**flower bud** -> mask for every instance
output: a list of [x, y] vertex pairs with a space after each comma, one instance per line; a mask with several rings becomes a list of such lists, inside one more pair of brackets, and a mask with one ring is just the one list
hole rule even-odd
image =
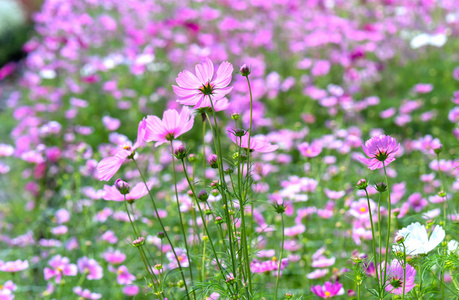
[[145, 243], [145, 239], [144, 237], [140, 237], [136, 239], [137, 240], [132, 241], [132, 246], [137, 247], [141, 246]]
[[435, 145], [434, 147], [433, 145], [433, 150], [435, 154], [439, 155], [442, 151], [442, 145]]
[[240, 117], [241, 116], [237, 113], [233, 113], [231, 116], [231, 119], [236, 120], [238, 120]]
[[228, 175], [233, 173], [234, 171], [235, 170], [231, 167], [229, 167], [225, 169], [224, 172], [224, 173]]
[[286, 293], [285, 295], [285, 299], [292, 299], [294, 295], [290, 293]]
[[217, 216], [214, 221], [215, 221], [216, 224], [219, 224], [223, 223], [223, 219], [219, 216]]
[[240, 68], [239, 70], [242, 76], [243, 76], [247, 77], [251, 72], [250, 67], [245, 64], [243, 64]]
[[129, 193], [130, 191], [130, 187], [128, 183], [124, 181], [119, 178], [115, 181], [115, 186], [119, 192], [123, 195], [125, 195]]
[[359, 181], [358, 179], [357, 186], [360, 190], [365, 190], [368, 186], [368, 182], [364, 179], [360, 179]]
[[215, 169], [218, 168], [218, 164], [217, 155], [213, 154], [208, 158], [208, 162], [212, 169], [213, 168]]
[[196, 161], [196, 155], [192, 154], [188, 155], [188, 158], [189, 162], [193, 162]]
[[194, 195], [192, 190], [188, 190], [187, 193], [189, 197], [193, 197], [193, 195]]
[[162, 270], [163, 268], [164, 267], [160, 264], [157, 264], [153, 267], [157, 270]]
[[158, 238], [163, 239], [165, 237], [165, 233], [161, 231], [161, 233], [160, 231], [157, 235]]
[[213, 187], [217, 187], [219, 182], [217, 181], [219, 180], [216, 180], [212, 181], [210, 185]]
[[235, 281], [235, 278], [232, 276], [228, 276], [226, 280], [227, 283], [231, 283]]
[[204, 202], [207, 201], [208, 197], [208, 195], [206, 191], [204, 190], [203, 190], [199, 192], [197, 196], [197, 197], [199, 200]]
[[211, 189], [211, 194], [215, 197], [219, 195], [219, 191], [217, 189], [213, 189], [212, 191]]
[[273, 207], [276, 212], [276, 213], [281, 214], [283, 214], [286, 210], [287, 206], [282, 203], [283, 204], [281, 204], [275, 203], [277, 204], [273, 204]]
[[178, 159], [183, 159], [187, 156], [187, 152], [186, 148], [182, 145], [179, 145], [174, 151], [174, 156]]
[[438, 194], [440, 197], [446, 197], [446, 192], [442, 191], [439, 191]]
[[402, 244], [405, 240], [404, 236], [397, 236], [395, 240], [397, 244]]
[[[247, 131], [246, 131], [242, 129], [235, 129], [234, 131], [234, 135], [237, 137], [241, 137], [245, 135], [246, 135]], [[239, 141], [240, 143], [240, 140]]]
[[378, 182], [375, 186], [376, 190], [381, 193], [385, 192], [387, 189], [387, 185], [385, 183], [381, 182], [379, 184]]

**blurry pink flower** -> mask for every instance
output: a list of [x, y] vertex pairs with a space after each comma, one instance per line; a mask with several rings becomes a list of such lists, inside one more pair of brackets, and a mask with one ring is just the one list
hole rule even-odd
[[46, 281], [54, 277], [57, 284], [61, 282], [62, 275], [69, 276], [76, 276], [77, 272], [77, 266], [74, 264], [70, 264], [69, 258], [59, 255], [55, 255], [48, 263], [52, 268], [44, 267], [44, 277]]
[[21, 261], [22, 260], [18, 260], [14, 261], [9, 261], [5, 263], [1, 261], [0, 262], [0, 271], [12, 273], [21, 271], [27, 269], [29, 266], [29, 264], [27, 260]]
[[[408, 264], [406, 264], [406, 276], [404, 276], [404, 270], [402, 266], [397, 259], [393, 259], [387, 271], [386, 270], [387, 275], [387, 279], [385, 287], [386, 291], [393, 294], [399, 295], [403, 295], [403, 282], [405, 282], [405, 294], [409, 293], [413, 289], [415, 285], [414, 280], [415, 280], [416, 272], [415, 268]], [[384, 273], [385, 263], [386, 262], [382, 262], [381, 267], [382, 265], [382, 273]], [[380, 278], [382, 275], [380, 273]]]
[[145, 117], [139, 124], [137, 138], [136, 142], [133, 146], [127, 145], [124, 146], [113, 156], [102, 159], [97, 166], [97, 169], [99, 180], [109, 181], [117, 171], [118, 171], [122, 164], [128, 157], [132, 155], [137, 148], [143, 146], [147, 123]]
[[163, 115], [163, 119], [162, 120], [155, 116], [147, 116], [146, 123], [145, 142], [156, 141], [156, 147], [168, 141], [171, 141], [177, 138], [181, 135], [189, 131], [192, 127], [194, 122], [194, 118], [191, 114], [189, 108], [183, 107], [180, 114], [175, 110], [166, 110]]
[[316, 285], [318, 286], [313, 286], [311, 287], [311, 291], [318, 296], [322, 298], [330, 298], [337, 295], [341, 295], [344, 294], [344, 290], [341, 283], [337, 282], [333, 283], [329, 282], [325, 282], [324, 286]]
[[110, 250], [103, 253], [102, 252], [102, 256], [108, 263], [113, 264], [120, 264], [126, 259], [126, 255], [118, 250], [115, 251], [111, 250]]
[[389, 136], [383, 135], [379, 135], [381, 136], [374, 137], [367, 141], [362, 147], [364, 152], [369, 158], [360, 157], [360, 160], [366, 164], [367, 164], [368, 168], [372, 170], [383, 168], [383, 161], [386, 166], [395, 160], [395, 153], [399, 150], [400, 146], [395, 139]]
[[328, 269], [317, 269], [312, 272], [308, 274], [307, 273], [307, 278], [310, 279], [316, 279], [324, 277], [329, 271]]
[[122, 290], [124, 294], [131, 297], [137, 295], [139, 292], [139, 287], [136, 285], [125, 285]]
[[14, 150], [13, 146], [6, 144], [0, 144], [0, 157], [9, 156], [11, 156], [13, 154]]
[[95, 300], [102, 298], [102, 295], [98, 293], [93, 293], [86, 289], [83, 290], [81, 287], [78, 286], [73, 288], [73, 292], [82, 298], [86, 299]]
[[[136, 200], [148, 194], [148, 190], [143, 182], [138, 182], [130, 191], [130, 192], [125, 195], [127, 201], [132, 200]], [[104, 193], [102, 197], [104, 200], [111, 201], [124, 201], [124, 195], [119, 192], [115, 185], [113, 186], [104, 185]], [[153, 182], [147, 182], [148, 187], [149, 189], [153, 186]]]
[[118, 240], [116, 236], [113, 231], [109, 230], [108, 229], [101, 237], [101, 239], [109, 243], [113, 244], [117, 242]]
[[117, 273], [117, 280], [118, 284], [122, 285], [133, 284], [131, 283], [135, 280], [135, 276], [129, 272], [128, 268], [124, 265], [122, 265], [116, 269], [110, 266], [109, 265], [109, 270], [112, 272]]
[[304, 142], [298, 145], [298, 149], [302, 155], [309, 158], [318, 156], [322, 151], [322, 148], [319, 143], [315, 142], [311, 143], [313, 144], [306, 143], [308, 142]]
[[214, 79], [214, 67], [210, 59], [207, 58], [195, 67], [196, 76], [187, 70], [179, 73], [176, 79], [178, 86], [172, 85], [173, 89], [178, 98], [178, 102], [184, 105], [189, 105], [196, 109], [201, 108], [207, 108], [212, 106], [211, 103], [215, 105], [215, 102], [222, 99], [225, 99], [225, 95], [232, 91], [232, 87], [228, 87], [232, 77], [233, 67], [229, 62], [223, 62], [218, 68]]
[[88, 257], [83, 257], [79, 259], [78, 258], [77, 265], [79, 270], [81, 274], [87, 274], [87, 279], [90, 280], [98, 280], [102, 278], [103, 276], [103, 271], [102, 267], [98, 264], [96, 260], [92, 259], [89, 259]]
[[419, 93], [428, 93], [432, 91], [433, 90], [433, 86], [432, 84], [428, 84], [418, 83], [420, 84], [416, 84], [413, 88], [414, 92]]
[[120, 127], [121, 123], [119, 119], [113, 118], [109, 116], [105, 116], [102, 118], [102, 122], [107, 129], [111, 131], [117, 130]]
[[252, 136], [250, 139], [250, 147], [248, 146], [248, 142], [249, 135], [247, 134], [241, 137], [236, 137], [234, 133], [229, 131], [228, 132], [229, 136], [232, 141], [239, 146], [246, 149], [249, 148], [251, 149], [250, 150], [259, 152], [263, 153], [267, 153], [272, 152], [278, 149], [279, 145], [273, 145], [266, 142], [263, 138], [257, 137]]

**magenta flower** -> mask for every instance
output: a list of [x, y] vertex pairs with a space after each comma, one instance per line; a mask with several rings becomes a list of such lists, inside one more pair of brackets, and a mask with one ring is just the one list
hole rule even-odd
[[[144, 183], [140, 182], [135, 185], [125, 196], [127, 201], [134, 200], [136, 200], [148, 194], [148, 191]], [[124, 201], [124, 195], [120, 193], [116, 186], [114, 186], [104, 185], [104, 192], [102, 197], [104, 200], [111, 201]], [[151, 186], [152, 188], [153, 182], [147, 182], [148, 187], [150, 190]]]
[[143, 146], [147, 123], [144, 118], [139, 124], [137, 137], [137, 141], [133, 146], [129, 145], [125, 145], [121, 148], [118, 151], [114, 156], [108, 157], [101, 160], [97, 166], [97, 170], [99, 178], [99, 180], [107, 181], [111, 179], [116, 172], [118, 171], [122, 164], [129, 156], [133, 155], [135, 150], [139, 147]]
[[[399, 295], [403, 295], [403, 283], [405, 280], [405, 294], [409, 293], [413, 289], [415, 285], [414, 280], [415, 280], [416, 272], [415, 268], [406, 263], [406, 275], [404, 278], [404, 271], [402, 266], [397, 259], [393, 259], [386, 273], [387, 277], [385, 290], [393, 294]], [[384, 273], [385, 263], [386, 262], [382, 262], [382, 273]]]
[[54, 277], [56, 283], [60, 283], [63, 275], [68, 276], [75, 276], [77, 273], [77, 266], [74, 264], [70, 264], [69, 258], [59, 255], [55, 255], [48, 263], [52, 268], [44, 267], [44, 277], [46, 281]]
[[90, 259], [87, 257], [83, 257], [79, 259], [78, 258], [77, 265], [79, 270], [82, 274], [86, 273], [87, 275], [86, 279], [91, 280], [98, 280], [102, 278], [103, 276], [103, 271], [102, 267], [98, 264], [96, 260], [92, 259]]
[[248, 145], [249, 140], [248, 142], [249, 135], [247, 134], [241, 137], [235, 136], [234, 132], [228, 131], [229, 136], [232, 141], [239, 146], [246, 149], [249, 148], [250, 150], [259, 152], [263, 153], [267, 153], [272, 152], [278, 149], [279, 145], [273, 145], [267, 142], [262, 138], [258, 137], [253, 137], [253, 135], [250, 139], [250, 148]]
[[117, 280], [118, 284], [122, 285], [133, 284], [131, 283], [135, 280], [135, 276], [130, 273], [128, 269], [124, 264], [116, 269], [110, 266], [109, 265], [109, 270], [112, 272], [117, 273]]
[[232, 77], [233, 67], [229, 62], [223, 62], [218, 68], [214, 79], [214, 66], [210, 59], [207, 58], [195, 67], [196, 76], [187, 70], [179, 73], [176, 79], [178, 86], [172, 86], [175, 93], [178, 97], [177, 101], [182, 104], [193, 106], [194, 109], [212, 107], [211, 102], [215, 105], [215, 101], [227, 99], [225, 97], [232, 89], [232, 87], [228, 87]]
[[340, 295], [345, 292], [344, 291], [344, 290], [341, 283], [337, 282], [333, 283], [329, 282], [324, 282], [324, 286], [316, 285], [318, 286], [313, 286], [311, 287], [311, 291], [318, 296], [322, 298], [330, 298], [339, 294]]
[[318, 156], [322, 151], [322, 148], [319, 143], [316, 142], [311, 144], [304, 142], [299, 145], [298, 144], [298, 149], [302, 155], [309, 158]]
[[371, 139], [365, 142], [365, 145], [362, 145], [363, 151], [369, 158], [360, 157], [360, 160], [366, 164], [367, 164], [368, 168], [372, 170], [383, 168], [383, 161], [386, 166], [395, 160], [395, 155], [400, 148], [400, 144], [397, 144], [396, 140], [389, 136], [383, 135], [379, 135], [381, 136], [371, 138]]
[[81, 287], [78, 286], [73, 288], [73, 292], [82, 298], [86, 299], [95, 300], [102, 298], [102, 295], [98, 293], [93, 293], [86, 289], [83, 290]]
[[21, 261], [22, 260], [18, 260], [14, 261], [9, 261], [5, 263], [2, 261], [0, 261], [0, 271], [12, 273], [18, 272], [27, 269], [29, 266], [29, 264], [27, 260]]
[[145, 142], [156, 141], [156, 147], [168, 141], [171, 141], [177, 138], [184, 133], [188, 132], [192, 127], [194, 122], [194, 118], [187, 107], [183, 107], [180, 114], [175, 110], [166, 110], [163, 115], [163, 121], [156, 116], [147, 116], [146, 124]]
[[109, 250], [109, 251], [102, 253], [102, 257], [110, 264], [120, 264], [126, 259], [126, 255], [118, 250], [114, 251], [113, 250]]

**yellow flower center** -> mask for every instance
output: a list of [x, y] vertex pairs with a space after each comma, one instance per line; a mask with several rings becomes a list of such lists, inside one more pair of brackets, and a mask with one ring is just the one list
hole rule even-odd
[[325, 294], [326, 297], [330, 297], [331, 293], [330, 295], [330, 292], [326, 291]]
[[368, 210], [364, 207], [361, 207], [360, 210], [363, 214], [365, 212]]

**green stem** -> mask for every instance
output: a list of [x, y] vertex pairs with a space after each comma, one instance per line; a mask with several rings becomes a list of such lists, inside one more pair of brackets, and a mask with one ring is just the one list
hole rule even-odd
[[183, 159], [180, 161], [182, 162], [184, 174], [187, 181], [192, 192], [193, 196], [196, 201], [197, 206], [201, 217], [206, 234], [208, 238], [219, 269], [224, 279], [226, 278], [226, 274], [224, 274], [224, 270], [225, 270], [222, 266], [220, 261], [217, 255], [211, 236], [210, 236], [204, 215], [198, 201], [197, 200], [196, 196], [195, 191], [192, 185], [187, 172], [185, 163]]
[[386, 276], [388, 263], [387, 258], [388, 260], [389, 244], [390, 239], [391, 219], [391, 213], [392, 215], [391, 208], [391, 201], [390, 190], [389, 186], [387, 173], [386, 170], [385, 163], [383, 160], [383, 165], [386, 183], [387, 187], [388, 199], [388, 223], [387, 234], [385, 252], [385, 259], [384, 278], [384, 284], [386, 281]]
[[180, 260], [179, 260], [172, 242], [171, 241], [163, 223], [156, 206], [156, 204], [150, 190], [148, 186], [145, 178], [138, 165], [136, 159], [132, 158], [140, 175], [142, 180], [144, 183], [150, 197], [156, 216], [164, 233], [164, 234], [167, 239], [178, 265], [184, 285], [187, 299], [190, 299], [189, 294], [188, 288], [183, 270], [181, 265]]
[[404, 270], [403, 283], [402, 300], [404, 300], [405, 296], [406, 277], [406, 248], [404, 244], [405, 243], [402, 243], [403, 247], [403, 272]]
[[276, 300], [277, 300], [279, 283], [281, 267], [282, 257], [283, 259], [284, 243], [284, 221], [283, 214], [281, 214], [282, 230], [282, 238], [280, 256], [278, 264], [278, 268], [276, 284], [275, 299]]
[[[180, 210], [180, 205], [178, 197], [177, 184], [177, 179], [175, 166], [175, 162], [174, 151], [172, 141], [170, 141], [170, 144], [172, 159], [173, 176], [174, 180], [174, 186], [177, 209], [180, 221], [180, 225], [183, 237], [186, 250], [189, 262], [189, 267], [188, 267], [190, 275], [191, 283], [192, 288], [194, 285], [193, 275], [192, 268], [191, 253], [189, 250], [186, 233], [183, 220], [181, 211]], [[196, 296], [194, 288], [192, 290], [193, 296], [196, 300]]]
[[[371, 226], [372, 234], [372, 240], [373, 248], [374, 260], [375, 266], [377, 263], [376, 247], [375, 240], [376, 238], [374, 228], [373, 220], [372, 216], [370, 203], [369, 199], [369, 195], [366, 188], [365, 187], [365, 191], [367, 199], [368, 208]], [[378, 285], [380, 285], [378, 272], [376, 272], [376, 274]]]

